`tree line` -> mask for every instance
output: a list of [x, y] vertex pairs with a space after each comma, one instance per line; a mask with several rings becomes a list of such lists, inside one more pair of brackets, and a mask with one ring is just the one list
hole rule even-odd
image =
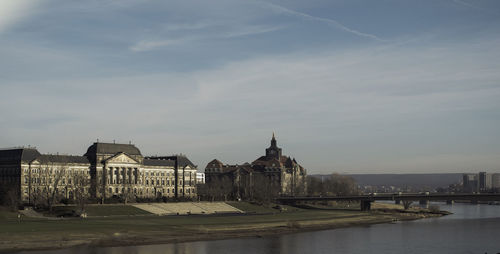
[[[210, 201], [217, 201], [240, 200], [251, 201], [261, 203], [270, 203], [276, 198], [280, 196], [281, 188], [280, 182], [271, 180], [270, 177], [262, 174], [256, 174], [251, 177], [247, 175], [240, 176], [226, 175], [217, 176], [212, 178], [205, 184], [198, 185], [198, 192], [200, 199]], [[295, 196], [329, 196], [352, 195], [359, 194], [360, 191], [356, 182], [352, 177], [337, 174], [333, 174], [322, 177], [312, 176], [307, 176], [306, 181], [306, 192], [295, 190]]]

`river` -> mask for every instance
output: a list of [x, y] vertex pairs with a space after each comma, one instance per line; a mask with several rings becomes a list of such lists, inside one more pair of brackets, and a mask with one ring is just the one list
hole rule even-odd
[[376, 225], [290, 234], [257, 238], [245, 238], [211, 241], [204, 241], [184, 243], [140, 246], [93, 248], [76, 248], [54, 251], [42, 251], [20, 252], [28, 254], [80, 254], [84, 253], [107, 254], [138, 254], [161, 253], [184, 254], [206, 254], [210, 253], [225, 254], [281, 253], [285, 254], [324, 253], [435, 253], [500, 253], [500, 206], [461, 204], [446, 205], [441, 203], [439, 205], [441, 209], [453, 212], [452, 215], [436, 218]]

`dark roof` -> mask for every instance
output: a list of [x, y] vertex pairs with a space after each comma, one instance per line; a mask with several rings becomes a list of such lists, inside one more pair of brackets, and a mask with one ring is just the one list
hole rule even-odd
[[215, 159], [211, 161], [207, 164], [206, 168], [210, 168], [214, 167], [221, 168], [225, 165], [222, 162], [216, 159]]
[[139, 149], [134, 145], [130, 144], [123, 144], [107, 143], [103, 143], [95, 142], [89, 147], [87, 151], [86, 156], [93, 154], [116, 154], [120, 152], [122, 152], [131, 155], [141, 155], [141, 153]]
[[0, 150], [0, 162], [5, 164], [8, 163], [19, 163], [21, 162], [28, 163], [30, 162], [41, 155], [36, 149], [32, 148], [15, 148], [13, 149], [4, 149]]
[[143, 160], [143, 164], [146, 166], [169, 166], [174, 167], [175, 165], [175, 161], [171, 160], [166, 160], [154, 159], [150, 159], [146, 158]]
[[183, 155], [177, 155], [178, 165], [180, 167], [190, 166], [192, 168], [196, 168], [196, 167], [188, 158]]
[[251, 165], [247, 164], [243, 164], [245, 165], [225, 165], [221, 168], [221, 172], [219, 172], [223, 174], [228, 173], [235, 173], [238, 171], [242, 172], [243, 171], [249, 172], [253, 172], [254, 170]]
[[[176, 155], [172, 156], [155, 156], [145, 157], [144, 160], [149, 160], [154, 161], [152, 160], [163, 161], [171, 161], [172, 165], [176, 166], [175, 165], [175, 160], [177, 160], [178, 166], [180, 168], [187, 166], [189, 166], [192, 168], [196, 168], [196, 164], [195, 166], [186, 156], [182, 155]], [[154, 163], [156, 162], [152, 162], [150, 163]]]
[[87, 157], [82, 156], [64, 155], [57, 155], [43, 154], [45, 155], [41, 155], [38, 159], [40, 163], [45, 163], [49, 162], [56, 163], [72, 163], [85, 164], [89, 164], [89, 159], [88, 161]]

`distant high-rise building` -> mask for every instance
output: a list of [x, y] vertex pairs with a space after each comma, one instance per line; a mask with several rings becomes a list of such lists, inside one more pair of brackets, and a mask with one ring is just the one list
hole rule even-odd
[[496, 191], [500, 191], [500, 173], [496, 173], [492, 174], [492, 188]]
[[478, 177], [478, 188], [480, 192], [483, 192], [489, 189], [487, 185], [487, 175], [489, 175], [485, 172], [479, 172]]
[[476, 174], [465, 173], [467, 174], [463, 174], [463, 191], [466, 192], [477, 192], [478, 190], [478, 175]]

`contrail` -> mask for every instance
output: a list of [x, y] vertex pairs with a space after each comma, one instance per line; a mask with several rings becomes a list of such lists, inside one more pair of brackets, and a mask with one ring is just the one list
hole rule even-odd
[[335, 20], [326, 18], [317, 17], [289, 9], [282, 6], [270, 3], [258, 1], [262, 6], [269, 8], [276, 12], [280, 13], [284, 13], [290, 15], [302, 18], [308, 20], [323, 22], [342, 30], [359, 36], [368, 38], [373, 39], [379, 41], [387, 41], [380, 38], [375, 35], [361, 32], [347, 27], [339, 22]]

